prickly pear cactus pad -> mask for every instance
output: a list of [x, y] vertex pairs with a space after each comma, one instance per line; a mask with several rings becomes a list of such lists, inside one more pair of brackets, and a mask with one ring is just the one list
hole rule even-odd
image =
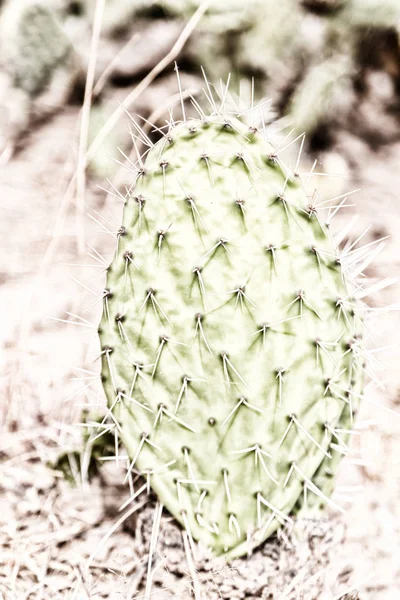
[[1, 52], [6, 71], [10, 74], [14, 87], [22, 90], [32, 98], [43, 93], [56, 75], [64, 71], [72, 70], [72, 63], [73, 47], [57, 18], [56, 11], [52, 9], [49, 3], [32, 0], [20, 0], [16, 2], [6, 2], [0, 21], [0, 30]]
[[355, 313], [352, 292], [329, 232], [313, 201], [305, 193], [300, 178], [282, 163], [280, 154], [261, 133], [238, 120], [216, 117], [179, 123], [148, 151], [126, 202], [114, 259], [108, 269], [100, 334], [102, 349], [102, 378], [110, 409], [129, 456], [127, 474], [144, 473], [161, 502], [193, 538], [229, 559], [249, 552], [282, 525], [290, 524], [295, 510], [301, 505], [327, 503], [340, 510], [330, 496], [340, 457], [346, 453], [348, 434], [362, 390], [361, 322]]

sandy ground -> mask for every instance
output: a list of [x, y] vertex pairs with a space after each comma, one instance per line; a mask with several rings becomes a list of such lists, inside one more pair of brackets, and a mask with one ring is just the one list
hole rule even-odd
[[[119, 508], [130, 492], [119, 483], [122, 479], [106, 470], [103, 479], [82, 487], [72, 487], [46, 465], [80, 438], [77, 423], [82, 405], [102, 403], [101, 393], [91, 384], [82, 392], [78, 391], [93, 380], [80, 380], [83, 366], [96, 373], [96, 338], [90, 327], [71, 327], [50, 318], [65, 319], [65, 311], [80, 314], [93, 303], [93, 295], [72, 278], [80, 279], [92, 289], [102, 289], [102, 269], [71, 265], [95, 265], [96, 260], [78, 255], [76, 207], [64, 193], [75, 166], [77, 153], [76, 134], [78, 109], [71, 106], [27, 135], [21, 151], [0, 170], [0, 357], [3, 369], [1, 378], [0, 503], [0, 599], [69, 598], [145, 598], [146, 575], [154, 500], [135, 505], [135, 512], [121, 524]], [[159, 546], [153, 561], [152, 598], [218, 598], [399, 600], [400, 594], [400, 418], [381, 407], [400, 412], [398, 363], [399, 353], [400, 312], [376, 312], [372, 326], [377, 347], [389, 347], [374, 355], [387, 367], [381, 374], [382, 390], [369, 385], [354, 437], [355, 460], [345, 459], [335, 498], [348, 508], [344, 517], [327, 512], [322, 521], [299, 522], [289, 540], [285, 535], [269, 542], [252, 556], [227, 566], [200, 554], [194, 566], [187, 558], [178, 528], [164, 515]], [[371, 222], [365, 242], [389, 235], [387, 246], [368, 275], [392, 278], [400, 273], [400, 216], [398, 193], [400, 186], [400, 124], [389, 139], [374, 147], [347, 131], [336, 131], [330, 149], [321, 154], [321, 168], [341, 172], [342, 178], [318, 178], [325, 198], [361, 187], [353, 197], [357, 207], [349, 208], [333, 226], [338, 229], [356, 213], [361, 215], [350, 235], [355, 238]], [[111, 228], [117, 230], [121, 206], [115, 198], [104, 193], [93, 180], [88, 182], [84, 213], [96, 211], [115, 221]], [[84, 214], [85, 248], [91, 253], [89, 242], [109, 261], [115, 240]], [[400, 289], [397, 283], [370, 299], [375, 308], [397, 302]], [[97, 324], [100, 304], [83, 313], [90, 323]], [[385, 119], [382, 108], [376, 119]], [[104, 539], [113, 526], [116, 531]]]

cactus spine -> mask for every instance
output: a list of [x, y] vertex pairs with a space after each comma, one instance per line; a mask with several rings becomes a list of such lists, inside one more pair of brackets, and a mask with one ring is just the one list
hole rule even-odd
[[329, 499], [340, 456], [346, 452], [345, 433], [351, 426], [362, 389], [362, 325], [356, 310], [351, 288], [329, 232], [318, 212], [318, 206], [305, 192], [299, 175], [290, 171], [281, 161], [280, 153], [258, 129], [248, 127], [239, 119], [217, 115], [176, 124], [149, 150], [126, 201], [114, 259], [108, 269], [102, 322], [99, 331], [102, 347], [102, 378], [110, 409], [129, 456], [127, 478], [131, 472], [147, 474], [158, 498], [193, 538], [230, 559], [249, 552], [290, 519], [304, 499], [337, 505]]

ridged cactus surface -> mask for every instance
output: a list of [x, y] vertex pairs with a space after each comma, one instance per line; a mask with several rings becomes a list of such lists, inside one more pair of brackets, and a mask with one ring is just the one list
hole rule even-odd
[[353, 310], [351, 294], [329, 232], [298, 177], [286, 168], [278, 151], [260, 133], [234, 118], [227, 120], [218, 116], [179, 123], [150, 149], [126, 203], [114, 258], [108, 270], [101, 327], [103, 385], [123, 442], [129, 454], [128, 472], [150, 474], [150, 484], [162, 503], [195, 540], [230, 558], [249, 552], [283, 524], [290, 523], [293, 511], [302, 504], [328, 501], [340, 456], [347, 451], [345, 442], [362, 389], [361, 326]]

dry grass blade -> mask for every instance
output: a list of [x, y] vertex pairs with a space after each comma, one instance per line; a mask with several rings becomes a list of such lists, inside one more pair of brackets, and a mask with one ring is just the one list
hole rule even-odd
[[192, 554], [188, 535], [186, 531], [182, 531], [182, 536], [184, 544], [185, 553], [188, 566], [189, 574], [190, 572], [192, 586], [195, 600], [201, 600], [202, 597], [200, 583], [195, 568]]
[[140, 37], [139, 33], [135, 32], [121, 49], [115, 56], [105, 69], [98, 79], [94, 87], [92, 96], [97, 97], [101, 92], [115, 69], [119, 64], [122, 55], [126, 52], [128, 48], [133, 45], [138, 41]]
[[85, 202], [84, 202], [86, 183], [86, 168], [85, 157], [88, 143], [90, 115], [97, 57], [105, 5], [105, 0], [96, 0], [96, 4], [91, 46], [90, 57], [87, 73], [84, 100], [81, 113], [80, 135], [78, 155], [78, 161], [76, 177], [76, 223], [78, 247], [79, 253], [83, 254], [85, 250], [85, 233], [84, 222]]
[[135, 505], [123, 514], [116, 522], [106, 533], [91, 554], [85, 565], [85, 570], [89, 569], [97, 553], [100, 549], [120, 526], [123, 522], [127, 520], [130, 516], [143, 507], [149, 501], [147, 500]]
[[211, 0], [204, 0], [189, 20], [179, 37], [169, 52], [128, 95], [120, 107], [118, 107], [100, 131], [90, 146], [86, 155], [86, 165], [96, 153], [104, 140], [113, 129], [118, 121], [124, 113], [125, 110], [129, 110], [134, 102], [148, 87], [155, 79], [179, 54], [189, 38], [199, 23], [201, 19], [211, 4]]

